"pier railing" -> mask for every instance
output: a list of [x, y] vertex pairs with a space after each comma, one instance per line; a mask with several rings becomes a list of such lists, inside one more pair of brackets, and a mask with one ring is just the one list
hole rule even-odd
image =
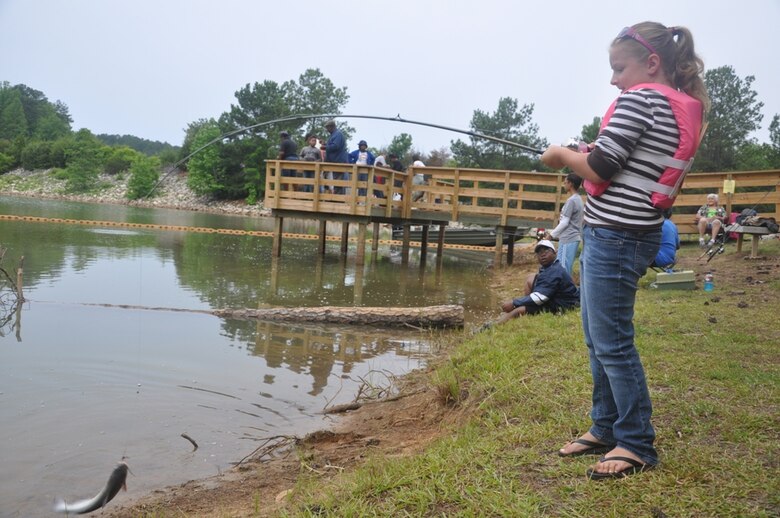
[[[300, 213], [315, 213], [362, 217], [377, 220], [405, 220], [441, 223], [454, 222], [492, 226], [515, 227], [533, 224], [548, 227], [556, 221], [566, 196], [563, 190], [563, 173], [530, 172], [438, 167], [409, 167], [405, 173], [379, 167], [343, 164], [276, 160], [266, 162], [266, 181], [265, 206], [270, 209]], [[705, 201], [707, 193], [717, 192], [728, 213], [757, 205], [762, 216], [780, 218], [780, 170], [759, 171], [698, 173], [689, 174], [675, 205], [673, 220], [683, 233], [694, 233], [693, 214]], [[415, 184], [415, 175], [424, 175], [424, 184]]]
[[[267, 208], [286, 211], [327, 213], [344, 215], [443, 222], [456, 222], [497, 226], [521, 226], [530, 220], [537, 221], [549, 220], [561, 201], [561, 174], [437, 167], [409, 167], [405, 173], [379, 167], [292, 161], [268, 161], [266, 172], [266, 191], [264, 204]], [[415, 175], [423, 175], [424, 183], [415, 183]]]

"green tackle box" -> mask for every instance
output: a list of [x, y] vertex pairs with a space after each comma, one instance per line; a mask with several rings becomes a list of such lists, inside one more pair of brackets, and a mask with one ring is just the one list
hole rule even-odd
[[691, 290], [695, 289], [695, 275], [693, 270], [683, 270], [682, 271], [664, 272], [658, 273], [655, 282], [650, 286], [660, 290]]

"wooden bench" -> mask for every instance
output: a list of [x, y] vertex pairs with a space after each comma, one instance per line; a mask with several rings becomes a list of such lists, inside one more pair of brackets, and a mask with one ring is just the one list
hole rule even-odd
[[770, 233], [769, 229], [767, 227], [759, 226], [744, 226], [736, 224], [731, 224], [733, 225], [726, 226], [724, 230], [729, 233], [735, 233], [738, 235], [737, 242], [737, 253], [742, 251], [743, 238], [745, 234], [752, 236], [752, 242], [750, 258], [752, 259], [758, 257], [758, 247], [761, 235], [766, 235]]

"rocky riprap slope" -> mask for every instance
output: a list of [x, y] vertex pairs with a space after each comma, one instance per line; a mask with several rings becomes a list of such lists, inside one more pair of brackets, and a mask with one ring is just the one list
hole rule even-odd
[[172, 173], [165, 178], [155, 191], [155, 195], [147, 199], [130, 201], [126, 197], [128, 175], [101, 175], [98, 182], [101, 187], [93, 193], [81, 194], [65, 194], [65, 181], [54, 177], [50, 170], [36, 171], [27, 171], [18, 169], [0, 176], [0, 194], [50, 199], [58, 199], [91, 203], [118, 204], [143, 207], [168, 208], [252, 216], [262, 216], [270, 214], [259, 204], [252, 206], [241, 201], [214, 200], [194, 194], [187, 186], [185, 173]]

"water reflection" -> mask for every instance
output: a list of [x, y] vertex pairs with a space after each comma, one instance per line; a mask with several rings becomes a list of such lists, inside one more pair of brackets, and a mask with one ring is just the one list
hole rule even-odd
[[[314, 396], [320, 395], [328, 384], [334, 365], [338, 365], [341, 378], [348, 378], [355, 364], [364, 363], [392, 351], [398, 360], [405, 358], [412, 360], [423, 358], [430, 352], [428, 341], [415, 338], [404, 340], [397, 340], [397, 334], [387, 331], [375, 330], [368, 336], [364, 330], [352, 328], [283, 326], [279, 324], [260, 322], [256, 324], [255, 342], [249, 349], [253, 354], [263, 357], [270, 368], [285, 368], [297, 373], [308, 374], [313, 379], [307, 394]], [[265, 384], [274, 385], [275, 376], [269, 376], [264, 379]]]
[[21, 323], [22, 307], [23, 301], [18, 299], [15, 295], [7, 299], [4, 294], [0, 303], [0, 338], [4, 338], [8, 335], [13, 334], [20, 343], [21, 340]]

